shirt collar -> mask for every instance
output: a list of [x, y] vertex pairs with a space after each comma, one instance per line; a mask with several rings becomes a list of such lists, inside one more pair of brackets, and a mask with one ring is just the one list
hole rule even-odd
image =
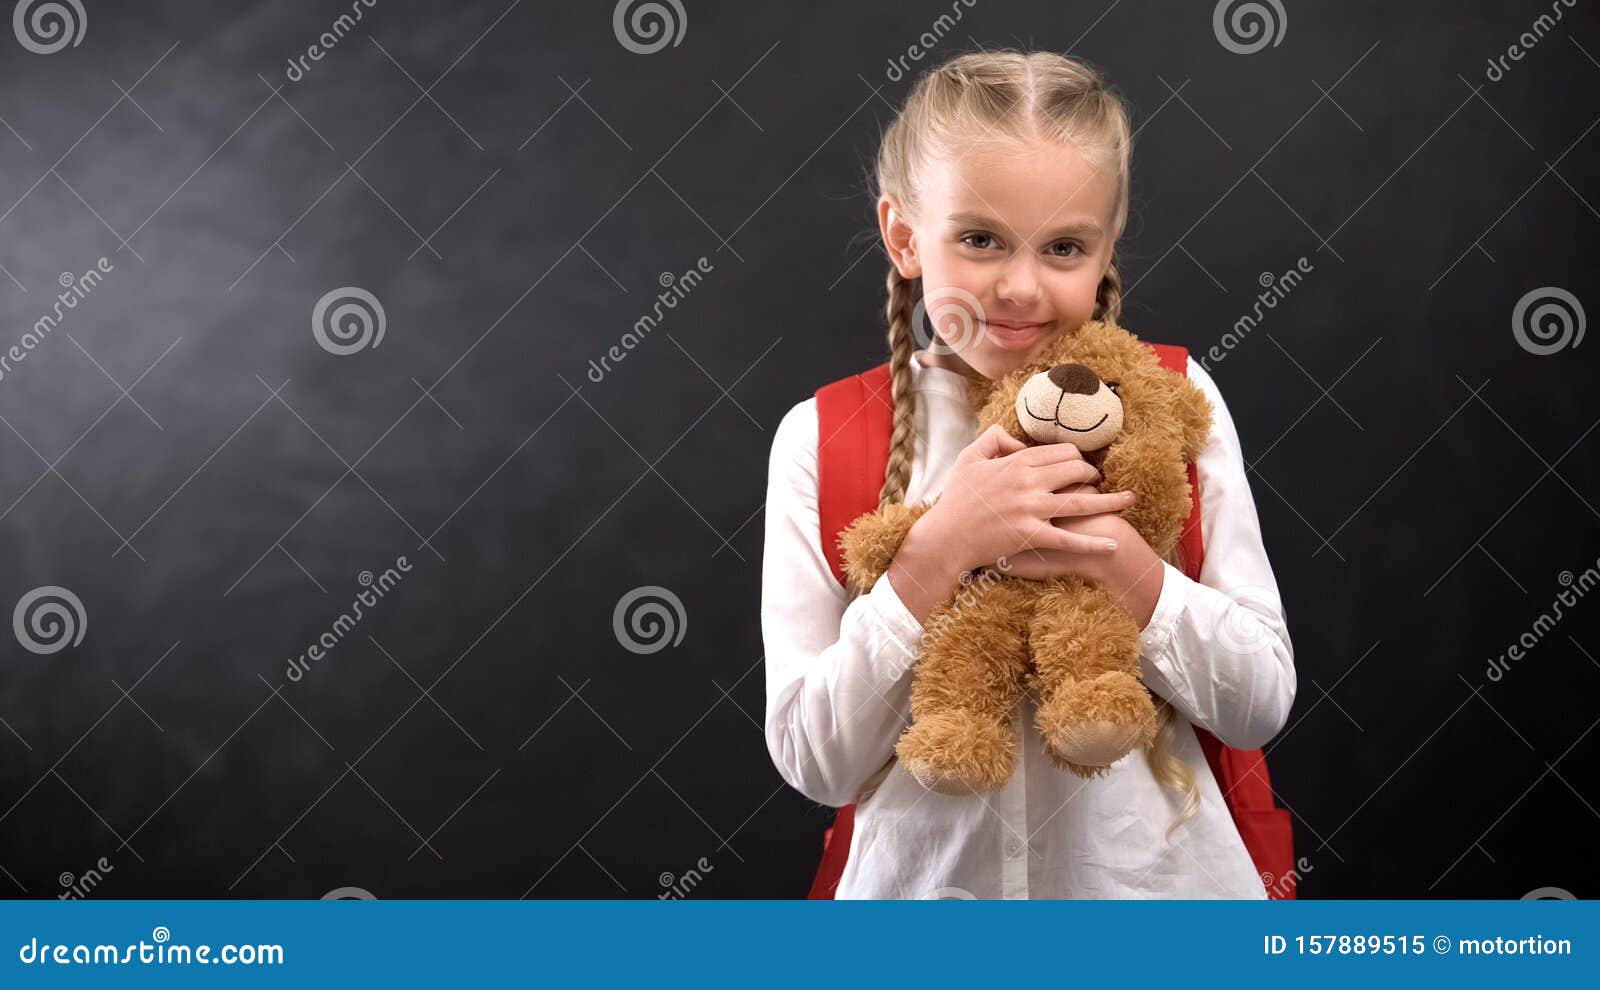
[[923, 365], [922, 360], [923, 350], [918, 350], [913, 353], [911, 364], [914, 390], [920, 392], [930, 392], [947, 396], [965, 402], [967, 397], [967, 380], [962, 374], [945, 368]]

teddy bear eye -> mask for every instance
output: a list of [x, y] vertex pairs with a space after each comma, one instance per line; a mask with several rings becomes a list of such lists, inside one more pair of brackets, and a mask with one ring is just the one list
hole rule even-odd
[[1104, 382], [1110, 390], [1115, 394], [1120, 395], [1120, 382], [1111, 380]]

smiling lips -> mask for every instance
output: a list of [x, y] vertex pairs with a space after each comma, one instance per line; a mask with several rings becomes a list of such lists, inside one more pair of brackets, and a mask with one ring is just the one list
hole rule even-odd
[[984, 327], [990, 338], [1003, 348], [1015, 350], [1023, 350], [1031, 347], [1036, 343], [1044, 329], [1050, 325], [1046, 322], [1030, 323], [1012, 323], [996, 321], [984, 321]]

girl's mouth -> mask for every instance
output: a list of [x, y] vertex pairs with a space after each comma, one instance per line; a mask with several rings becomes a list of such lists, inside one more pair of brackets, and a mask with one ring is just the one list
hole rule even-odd
[[1010, 350], [1025, 350], [1032, 347], [1051, 324], [1047, 323], [1008, 323], [996, 321], [984, 321], [985, 333], [1000, 347]]

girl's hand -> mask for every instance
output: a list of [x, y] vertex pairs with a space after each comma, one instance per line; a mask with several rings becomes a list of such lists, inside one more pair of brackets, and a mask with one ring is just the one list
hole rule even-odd
[[[1115, 513], [1101, 513], [1055, 522], [1056, 526], [1103, 540], [1116, 541], [1119, 549], [1112, 553], [1083, 553], [1067, 550], [1045, 549], [1029, 549], [1006, 559], [1006, 575], [1031, 580], [1048, 580], [1069, 575], [1077, 575], [1104, 583], [1110, 566], [1114, 566], [1115, 557], [1144, 542], [1142, 538], [1123, 517]], [[1095, 490], [1092, 485], [1074, 486], [1076, 490]]]
[[[1100, 493], [1092, 488], [1100, 479], [1100, 472], [1083, 459], [1077, 448], [1069, 442], [1028, 447], [997, 426], [992, 426], [961, 452], [935, 505], [912, 528], [930, 545], [939, 546], [947, 560], [964, 571], [996, 563], [1002, 557], [1013, 563], [1028, 550], [1069, 552], [1081, 556], [1105, 557], [1116, 548], [1094, 531], [1104, 524], [1079, 525], [1083, 520], [1114, 513], [1132, 504], [1133, 492]], [[1075, 525], [1071, 528], [1054, 525], [1053, 520], [1071, 516]]]
[[[1118, 542], [1118, 550], [1109, 554], [1084, 554], [1058, 550], [1029, 550], [1007, 560], [1005, 574], [1032, 580], [1046, 580], [1073, 574], [1095, 581], [1129, 611], [1141, 631], [1147, 627], [1159, 599], [1164, 581], [1162, 562], [1134, 527], [1123, 517], [1113, 512], [1075, 518], [1064, 524], [1075, 530]], [[1079, 485], [1074, 490], [1092, 490], [1093, 486]]]

